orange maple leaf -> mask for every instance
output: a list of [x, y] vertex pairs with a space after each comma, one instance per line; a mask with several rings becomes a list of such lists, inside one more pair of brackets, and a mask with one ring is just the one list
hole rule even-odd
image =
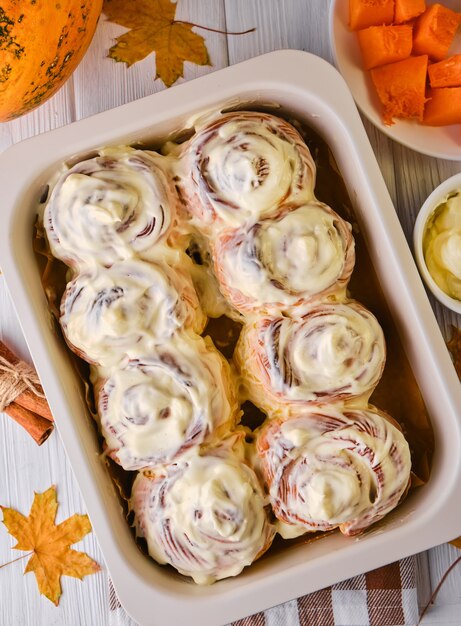
[[450, 544], [454, 545], [456, 547], [461, 550], [461, 537], [459, 537], [450, 542]]
[[34, 552], [27, 564], [24, 573], [34, 572], [40, 593], [44, 595], [57, 606], [62, 593], [60, 579], [64, 575], [70, 576], [81, 579], [85, 576], [100, 571], [100, 566], [86, 554], [70, 549], [70, 546], [80, 540], [91, 531], [91, 525], [87, 515], [76, 514], [56, 526], [55, 519], [58, 505], [55, 485], [40, 495], [36, 493], [28, 518], [13, 509], [0, 506], [3, 513], [3, 522], [7, 528], [9, 533], [17, 539], [14, 549]]
[[168, 88], [179, 78], [183, 76], [184, 62], [189, 61], [199, 65], [211, 65], [204, 38], [193, 31], [194, 25], [188, 23], [175, 20], [176, 8], [176, 3], [166, 0], [137, 0], [131, 3], [124, 0], [105, 0], [103, 11], [109, 20], [131, 30], [116, 38], [117, 43], [109, 49], [109, 56], [119, 62], [125, 62], [128, 66], [143, 59], [152, 52], [156, 52], [156, 78], [160, 78]]

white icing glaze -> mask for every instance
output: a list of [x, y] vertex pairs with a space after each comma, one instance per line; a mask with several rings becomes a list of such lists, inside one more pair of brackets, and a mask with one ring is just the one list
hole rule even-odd
[[189, 236], [187, 250], [188, 255], [190, 255], [191, 261], [188, 265], [190, 274], [196, 290], [200, 303], [202, 309], [208, 317], [217, 318], [224, 315], [230, 318], [240, 319], [240, 316], [224, 297], [220, 290], [219, 285], [213, 267], [208, 241], [202, 234], [194, 230]]
[[166, 158], [154, 153], [124, 147], [116, 149], [106, 149], [97, 157], [81, 162], [64, 171], [56, 183], [44, 212], [44, 224], [52, 254], [69, 265], [80, 267], [97, 263], [105, 266], [143, 252], [166, 236], [174, 219], [175, 203], [167, 178], [163, 170]]
[[135, 522], [138, 533], [146, 539], [150, 555], [158, 562], [172, 564], [180, 573], [192, 577], [197, 584], [209, 584], [220, 579], [237, 575], [269, 547], [274, 535], [274, 529], [269, 523], [265, 509], [265, 497], [253, 471], [232, 456], [222, 457], [208, 455], [191, 457], [185, 462], [171, 466], [162, 474], [150, 478], [140, 474], [134, 482], [130, 506], [135, 513]]
[[[62, 326], [73, 351], [100, 365], [91, 367], [106, 453], [126, 470], [145, 470], [135, 481], [130, 502], [138, 534], [146, 538], [150, 554], [160, 563], [169, 563], [201, 585], [237, 574], [270, 546], [275, 531], [268, 519], [260, 475], [265, 474], [282, 536], [296, 536], [310, 530], [339, 527], [346, 535], [359, 532], [394, 508], [407, 486], [410, 466], [408, 447], [400, 432], [375, 410], [341, 413], [335, 408], [324, 408], [322, 415], [265, 424], [258, 439], [259, 455], [248, 468], [250, 450], [257, 457], [256, 446], [245, 446], [245, 430], [235, 426], [239, 413], [230, 367], [210, 341], [193, 334], [202, 332], [207, 315], [243, 318], [227, 304], [226, 298], [244, 315], [291, 316], [247, 324], [235, 355], [252, 400], [267, 412], [280, 405], [296, 410], [307, 402], [327, 402], [353, 398], [364, 403], [381, 375], [386, 353], [381, 330], [373, 316], [358, 304], [314, 305], [320, 299], [343, 299], [355, 258], [350, 225], [314, 197], [315, 163], [297, 130], [280, 118], [262, 113], [242, 112], [213, 115], [197, 123], [197, 132], [188, 143], [173, 148], [168, 157], [129, 148], [105, 149], [97, 157], [78, 163], [55, 180], [43, 217], [52, 253], [80, 273], [69, 285], [62, 305]], [[195, 238], [206, 257], [204, 264], [194, 264], [183, 252]], [[456, 239], [444, 251], [446, 266], [458, 267]], [[207, 245], [213, 245], [215, 269], [225, 298], [219, 293]], [[184, 202], [180, 207], [171, 185], [176, 184]], [[291, 483], [283, 486], [286, 472]]]
[[222, 115], [219, 119], [198, 130], [187, 146], [179, 167], [179, 175], [183, 180], [183, 191], [190, 201], [190, 211], [198, 217], [203, 225], [210, 225], [217, 220], [222, 224], [237, 225], [249, 219], [255, 220], [274, 212], [282, 203], [296, 199], [307, 200], [312, 199], [315, 180], [315, 165], [308, 149], [298, 132], [289, 124], [280, 118], [268, 114], [253, 112], [236, 112]]
[[370, 394], [380, 379], [385, 364], [385, 343], [382, 330], [375, 317], [367, 310], [356, 302], [345, 304], [323, 304], [314, 308], [300, 320], [285, 318], [262, 319], [244, 327], [236, 349], [236, 358], [250, 398], [254, 403], [266, 410], [273, 408], [274, 402], [283, 404], [311, 402], [327, 402]]
[[258, 445], [274, 511], [282, 523], [277, 529], [284, 537], [295, 536], [307, 531], [328, 530], [339, 526], [343, 533], [349, 535], [356, 534], [380, 519], [395, 507], [407, 489], [410, 477], [411, 461], [409, 447], [402, 433], [385, 414], [376, 409], [348, 410], [341, 412], [333, 407], [323, 407], [320, 411], [281, 421], [269, 422], [259, 435]]
[[98, 408], [101, 430], [106, 442], [108, 453], [127, 471], [165, 463], [169, 463], [195, 446], [217, 438], [231, 427], [236, 418], [236, 403], [228, 364], [211, 343], [196, 335], [184, 333], [177, 335], [166, 344], [158, 347], [154, 353], [131, 361], [122, 369], [114, 369], [107, 380], [98, 382]]
[[107, 366], [119, 362], [126, 355], [130, 356], [142, 353], [171, 338], [178, 329], [185, 327], [201, 332], [207, 319], [200, 309], [196, 293], [190, 279], [185, 275], [167, 266], [160, 266], [133, 259], [117, 263], [106, 269], [97, 267], [81, 274], [68, 285], [62, 301], [60, 322], [67, 341], [72, 349], [89, 361]]
[[315, 298], [334, 292], [339, 297], [344, 296], [347, 283], [353, 270], [355, 258], [354, 243], [351, 233], [351, 227], [326, 205], [313, 201], [300, 207], [287, 206], [276, 218], [264, 220], [252, 225], [248, 229], [226, 230], [214, 241], [215, 271], [225, 295], [241, 313], [273, 314], [288, 310], [292, 314], [301, 315], [305, 306]]

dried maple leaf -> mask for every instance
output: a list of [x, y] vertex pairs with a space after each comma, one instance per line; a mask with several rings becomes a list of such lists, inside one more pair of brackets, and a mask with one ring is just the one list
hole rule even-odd
[[134, 2], [128, 2], [124, 0], [105, 0], [103, 11], [109, 20], [130, 30], [116, 39], [117, 43], [109, 49], [109, 56], [116, 61], [125, 62], [128, 66], [143, 59], [152, 52], [156, 52], [156, 78], [160, 78], [168, 88], [178, 79], [183, 76], [184, 61], [189, 61], [199, 65], [210, 65], [209, 55], [203, 37], [192, 31], [192, 24], [175, 20], [176, 8], [176, 3], [166, 0], [138, 0]]
[[458, 377], [461, 379], [461, 330], [458, 328], [452, 325], [452, 335], [451, 339], [447, 343], [448, 350], [450, 351]]
[[100, 570], [100, 566], [86, 554], [70, 549], [70, 546], [80, 540], [91, 531], [91, 525], [87, 515], [80, 515], [76, 514], [56, 526], [55, 519], [58, 505], [56, 495], [56, 488], [53, 486], [40, 495], [36, 493], [28, 518], [13, 509], [0, 506], [3, 513], [3, 522], [9, 531], [18, 541], [14, 548], [18, 550], [30, 551], [34, 553], [28, 562], [24, 573], [34, 572], [40, 593], [44, 595], [57, 606], [62, 592], [60, 581], [61, 576], [66, 575], [81, 579], [87, 575], [95, 573]]
[[456, 547], [461, 550], [461, 537], [457, 537], [459, 538], [455, 539], [453, 541], [449, 542]]

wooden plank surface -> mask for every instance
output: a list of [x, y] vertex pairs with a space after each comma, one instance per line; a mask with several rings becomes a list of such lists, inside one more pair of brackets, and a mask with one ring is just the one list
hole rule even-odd
[[[323, 0], [180, 0], [177, 17], [217, 29], [237, 31], [257, 26], [256, 33], [237, 37], [197, 30], [205, 37], [213, 66], [199, 67], [186, 63], [184, 78], [188, 80], [268, 51], [284, 48], [292, 48], [311, 51], [331, 61], [332, 57], [328, 37], [328, 17], [329, 3]], [[13, 122], [0, 125], [0, 151], [25, 138], [105, 110], [163, 89], [160, 81], [154, 80], [155, 68], [153, 55], [128, 69], [106, 58], [107, 51], [123, 29], [108, 23], [103, 17], [88, 53], [72, 77], [58, 94], [37, 110]], [[59, 520], [85, 509], [58, 434], [54, 434], [42, 448], [38, 448], [18, 426], [4, 416], [0, 416], [0, 503], [28, 513], [34, 491], [42, 491], [56, 482], [60, 501]], [[64, 594], [58, 609], [38, 595], [32, 575], [23, 576], [24, 562], [20, 561], [0, 570], [0, 625], [33, 626], [38, 624], [72, 626], [102, 626], [108, 623], [108, 596], [105, 572], [86, 578], [83, 583], [70, 579], [63, 579]], [[424, 199], [440, 181], [461, 170], [461, 163], [438, 160], [423, 156], [395, 143], [365, 120], [365, 126], [409, 242], [415, 217]], [[423, 623], [438, 626], [461, 623], [461, 571], [454, 571]], [[0, 277], [0, 336], [27, 360], [28, 352], [2, 277]], [[440, 546], [420, 556], [421, 563], [429, 567], [430, 579], [421, 581], [421, 588], [435, 587], [443, 572], [460, 552], [449, 546]], [[15, 553], [10, 549], [14, 542], [0, 524], [0, 564], [10, 560]], [[459, 317], [432, 301], [442, 328], [447, 333], [450, 323], [461, 325]], [[91, 535], [76, 547], [86, 551], [103, 565], [103, 560], [96, 539]]]

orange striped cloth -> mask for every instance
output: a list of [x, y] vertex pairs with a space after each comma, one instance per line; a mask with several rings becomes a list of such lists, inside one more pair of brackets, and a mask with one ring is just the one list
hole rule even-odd
[[[297, 599], [236, 621], [231, 626], [414, 626], [418, 621], [419, 616], [416, 569], [416, 557], [412, 556], [321, 590], [301, 597]], [[134, 626], [135, 622], [124, 611], [109, 579], [109, 603], [110, 613], [109, 626]]]

